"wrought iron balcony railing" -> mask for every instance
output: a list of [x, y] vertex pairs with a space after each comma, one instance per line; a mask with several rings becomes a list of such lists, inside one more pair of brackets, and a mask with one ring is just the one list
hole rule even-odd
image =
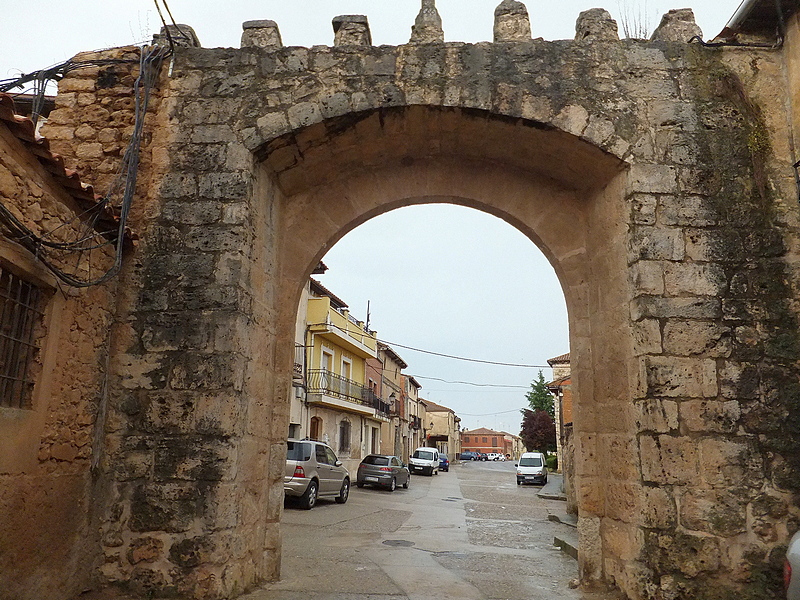
[[308, 394], [322, 394], [347, 400], [355, 403], [374, 408], [382, 416], [388, 416], [391, 408], [389, 403], [381, 399], [370, 389], [359, 383], [324, 370], [308, 370]]
[[301, 344], [295, 344], [295, 352], [293, 368], [293, 379], [302, 379], [304, 370], [305, 358], [305, 346]]

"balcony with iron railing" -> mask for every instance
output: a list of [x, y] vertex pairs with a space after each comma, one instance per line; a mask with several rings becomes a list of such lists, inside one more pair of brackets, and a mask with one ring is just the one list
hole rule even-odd
[[307, 385], [310, 402], [318, 402], [377, 416], [388, 418], [391, 410], [390, 404], [379, 397], [369, 388], [364, 386], [360, 383], [335, 374], [323, 369], [308, 370], [308, 378]]
[[409, 426], [411, 429], [418, 430], [422, 428], [421, 418], [417, 416], [411, 416], [409, 422]]

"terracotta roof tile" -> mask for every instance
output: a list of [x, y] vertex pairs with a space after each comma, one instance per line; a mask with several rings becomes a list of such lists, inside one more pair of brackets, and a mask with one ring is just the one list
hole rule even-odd
[[[82, 182], [78, 173], [71, 169], [66, 168], [62, 157], [50, 151], [49, 142], [37, 134], [33, 121], [28, 117], [17, 114], [13, 98], [5, 93], [0, 93], [0, 119], [10, 131], [32, 155], [36, 157], [43, 167], [76, 203], [81, 210], [85, 211], [95, 207], [102, 196], [95, 194], [93, 187]], [[96, 224], [96, 229], [100, 232], [110, 231], [116, 233], [118, 226], [118, 217], [112, 208], [107, 207]], [[126, 232], [126, 237], [135, 237]]]
[[551, 367], [555, 364], [564, 363], [570, 363], [570, 354], [569, 352], [553, 358], [546, 360]]

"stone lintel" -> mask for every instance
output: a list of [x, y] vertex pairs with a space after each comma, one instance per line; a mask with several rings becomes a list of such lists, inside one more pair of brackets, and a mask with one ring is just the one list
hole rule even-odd
[[531, 41], [531, 29], [529, 16], [526, 7], [523, 3], [516, 0], [503, 0], [499, 6], [495, 9], [494, 15], [495, 19], [494, 26], [494, 41], [498, 42]]
[[410, 39], [411, 44], [444, 43], [444, 34], [442, 26], [442, 20], [435, 5], [435, 0], [422, 0], [422, 7], [416, 18], [415, 23], [412, 27], [412, 31]]
[[279, 48], [283, 47], [281, 36], [277, 23], [271, 20], [253, 20], [242, 23], [243, 31], [241, 39], [241, 48]]
[[165, 46], [169, 45], [170, 37], [174, 45], [185, 47], [202, 47], [199, 39], [191, 26], [184, 24], [171, 25], [171, 24], [164, 27], [162, 27], [159, 34], [154, 35], [153, 40], [153, 44]]
[[334, 46], [372, 46], [372, 39], [367, 17], [363, 15], [342, 15], [333, 18], [332, 23], [335, 35]]
[[575, 40], [587, 42], [596, 41], [608, 41], [619, 40], [618, 28], [616, 22], [611, 16], [609, 12], [603, 9], [595, 8], [580, 13], [576, 23], [576, 31]]
[[702, 31], [695, 21], [695, 17], [691, 8], [685, 8], [681, 9], [673, 9], [664, 14], [658, 27], [651, 37], [651, 41], [683, 42], [687, 42], [695, 36], [702, 38]]

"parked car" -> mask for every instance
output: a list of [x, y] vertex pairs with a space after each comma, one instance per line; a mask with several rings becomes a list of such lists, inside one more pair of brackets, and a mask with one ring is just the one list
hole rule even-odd
[[[800, 532], [796, 532], [791, 539], [787, 549], [786, 557], [784, 565], [784, 581], [787, 600], [800, 600]], [[794, 575], [795, 571], [798, 574]]]
[[450, 462], [446, 454], [439, 453], [439, 470], [449, 472], [449, 468]]
[[372, 454], [365, 457], [358, 466], [356, 485], [359, 489], [366, 485], [374, 485], [384, 487], [393, 492], [399, 484], [405, 488], [409, 488], [410, 472], [397, 456]]
[[542, 453], [534, 452], [526, 452], [521, 455], [519, 463], [515, 463], [517, 484], [528, 483], [535, 483], [546, 484], [548, 472], [545, 462], [545, 458]]
[[493, 453], [487, 453], [487, 460], [492, 461], [505, 461], [505, 455], [504, 455], [500, 453], [496, 453], [492, 452]]
[[420, 447], [415, 450], [409, 462], [409, 468], [412, 473], [419, 473], [431, 475], [438, 474], [439, 466], [439, 453], [436, 448], [426, 447]]
[[312, 440], [288, 440], [284, 482], [285, 496], [298, 499], [300, 506], [305, 509], [311, 509], [316, 505], [318, 498], [334, 498], [336, 502], [342, 504], [346, 502], [349, 496], [350, 480], [349, 472], [337, 458], [335, 453], [327, 444]]
[[488, 459], [487, 454], [485, 453], [478, 453], [478, 460], [483, 461], [487, 461]]
[[462, 461], [471, 461], [478, 460], [478, 454], [475, 452], [470, 451], [467, 451], [463, 452], [459, 455], [459, 459]]

